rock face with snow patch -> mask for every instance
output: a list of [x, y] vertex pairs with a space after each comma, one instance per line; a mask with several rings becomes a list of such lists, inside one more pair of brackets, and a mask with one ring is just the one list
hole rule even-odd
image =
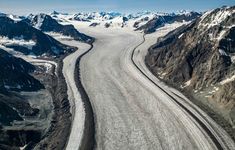
[[170, 33], [161, 39], [154, 45], [150, 48], [146, 58], [146, 63], [153, 73], [159, 76], [165, 80], [175, 84], [176, 86], [198, 91], [209, 88], [209, 87], [218, 86], [219, 88], [212, 92], [211, 96], [209, 97], [226, 109], [233, 110], [235, 105], [235, 81], [234, 83], [235, 75], [235, 66], [234, 62], [235, 48], [235, 7], [223, 7], [206, 13], [197, 20], [186, 26], [181, 27]]
[[[30, 131], [11, 128], [15, 124], [12, 122], [19, 121], [24, 121], [23, 117], [32, 117], [37, 115], [40, 109], [33, 108], [25, 98], [18, 94], [18, 92], [27, 91], [36, 91], [45, 87], [36, 79], [29, 74], [35, 70], [35, 67], [27, 62], [20, 58], [15, 57], [0, 48], [0, 66], [1, 70], [0, 75], [0, 149], [11, 149], [15, 146], [20, 145], [20, 146], [35, 140], [35, 139], [39, 140], [40, 136], [40, 132], [36, 131]], [[10, 127], [10, 130], [1, 130], [1, 125]], [[21, 137], [23, 139], [17, 139]]]
[[28, 21], [30, 22], [29, 23], [36, 28], [37, 28], [43, 31], [44, 32], [54, 32], [59, 33], [66, 36], [69, 36], [77, 40], [88, 43], [92, 43], [94, 40], [93, 38], [82, 33], [81, 33], [75, 29], [73, 25], [62, 25], [60, 24], [54, 19], [50, 16], [45, 14], [40, 14], [38, 15], [29, 17], [32, 19]]
[[[29, 54], [40, 55], [44, 54], [49, 55], [58, 55], [73, 51], [73, 49], [72, 48], [62, 44], [54, 39], [48, 35], [45, 34], [41, 31], [36, 29], [25, 22], [23, 21], [15, 21], [5, 16], [0, 16], [0, 38], [8, 39], [8, 43], [1, 43], [1, 42], [5, 40], [1, 40], [0, 39], [0, 44], [6, 46], [4, 47], [12, 48], [17, 51], [19, 51], [27, 55]], [[30, 45], [29, 48], [26, 43], [31, 43], [28, 41], [32, 41], [36, 44], [34, 45]], [[10, 42], [11, 40], [16, 41], [18, 42]], [[23, 44], [22, 43], [23, 40]]]
[[35, 67], [29, 63], [20, 58], [17, 58], [13, 56], [1, 49], [0, 50], [0, 66], [1, 70], [0, 77], [0, 88], [3, 89], [7, 90], [26, 91], [32, 91], [37, 90], [43, 88], [43, 85], [37, 80], [29, 74], [35, 70]]
[[[191, 13], [175, 14], [169, 14], [160, 16], [160, 15], [155, 16], [154, 18], [150, 20], [145, 24], [137, 28], [137, 30], [143, 30], [145, 34], [146, 33], [151, 33], [156, 31], [156, 29], [161, 27], [165, 25], [165, 24], [169, 24], [175, 22], [181, 22], [185, 21], [186, 22], [191, 21], [199, 17], [200, 15], [199, 13], [195, 12], [189, 12]], [[148, 20], [148, 18], [144, 18], [144, 20]], [[138, 22], [134, 24], [136, 26]]]

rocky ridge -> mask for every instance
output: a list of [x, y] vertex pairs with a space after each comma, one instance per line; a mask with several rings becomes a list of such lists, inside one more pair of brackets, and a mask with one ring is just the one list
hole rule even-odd
[[213, 104], [218, 109], [214, 109], [223, 112], [224, 115], [231, 124], [235, 123], [234, 117], [235, 103], [234, 86], [235, 88], [235, 66], [234, 62], [235, 50], [235, 7], [223, 7], [205, 13], [205, 14], [188, 25], [181, 27], [170, 33], [161, 39], [154, 45], [150, 48], [146, 58], [146, 63], [153, 73], [159, 77], [181, 89], [191, 91], [198, 98]]

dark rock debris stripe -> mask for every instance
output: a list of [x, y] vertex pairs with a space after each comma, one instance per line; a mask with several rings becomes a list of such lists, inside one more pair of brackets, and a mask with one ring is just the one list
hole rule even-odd
[[134, 54], [137, 48], [145, 42], [145, 35], [143, 35], [143, 41], [133, 49], [131, 57], [131, 60], [134, 65], [147, 79], [160, 89], [172, 99], [182, 108], [198, 122], [200, 126], [204, 129], [211, 139], [216, 146], [218, 148], [216, 149], [223, 150], [223, 148], [220, 143], [217, 139], [216, 137], [210, 130], [201, 120], [182, 104], [179, 102], [172, 96], [166, 91], [157, 84], [142, 71], [137, 65], [134, 61]]
[[89, 44], [91, 45], [90, 49], [85, 52], [80, 56], [78, 58], [76, 62], [75, 71], [75, 80], [77, 88], [81, 95], [82, 100], [84, 104], [85, 110], [85, 118], [84, 131], [80, 147], [79, 146], [79, 150], [92, 150], [94, 149], [96, 144], [95, 137], [95, 128], [94, 115], [91, 103], [90, 104], [90, 100], [83, 86], [81, 81], [81, 77], [80, 66], [81, 58], [91, 51], [93, 48], [93, 44]]

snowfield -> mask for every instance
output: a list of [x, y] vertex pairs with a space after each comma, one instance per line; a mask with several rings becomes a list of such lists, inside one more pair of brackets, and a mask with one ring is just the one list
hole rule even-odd
[[34, 41], [30, 40], [28, 41], [24, 40], [23, 36], [19, 37], [15, 37], [12, 39], [7, 38], [9, 37], [4, 37], [0, 36], [0, 44], [6, 46], [20, 46], [30, 49], [28, 50], [32, 50], [33, 46], [37, 45], [36, 44]]

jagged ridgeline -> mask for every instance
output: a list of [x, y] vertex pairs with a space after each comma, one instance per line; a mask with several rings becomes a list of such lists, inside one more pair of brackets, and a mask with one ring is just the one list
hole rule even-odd
[[[57, 41], [53, 38], [48, 35], [45, 34], [41, 31], [24, 22], [25, 21], [17, 21], [17, 22], [11, 19], [6, 16], [0, 16], [0, 34], [1, 38], [6, 38], [10, 40], [16, 40], [31, 41], [31, 46], [23, 46], [26, 44], [17, 43], [9, 44], [11, 43], [7, 42], [8, 44], [1, 43], [6, 47], [11, 48], [17, 51], [19, 51], [27, 55], [31, 53], [31, 54], [36, 55], [41, 55], [45, 54], [50, 56], [55, 55], [53, 56], [64, 54], [72, 51], [71, 47], [64, 45]], [[1, 42], [5, 42], [2, 39]]]
[[94, 41], [94, 38], [91, 37], [82, 33], [81, 34], [78, 30], [77, 31], [73, 25], [63, 25], [57, 22], [58, 21], [54, 19], [49, 15], [43, 14], [40, 14], [36, 15], [31, 15], [24, 20], [23, 21], [27, 22], [34, 27], [44, 32], [54, 32], [59, 33], [63, 35], [72, 37], [74, 39], [82, 42], [91, 43]]

